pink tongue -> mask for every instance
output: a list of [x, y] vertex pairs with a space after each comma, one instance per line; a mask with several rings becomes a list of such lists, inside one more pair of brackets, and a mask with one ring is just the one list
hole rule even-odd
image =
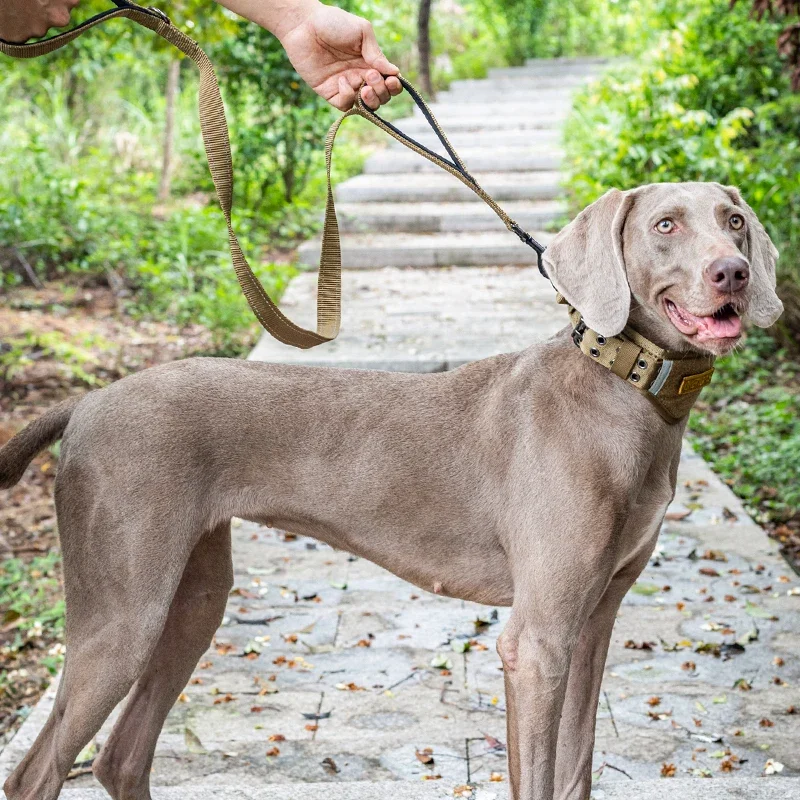
[[735, 338], [741, 334], [742, 325], [740, 317], [733, 315], [722, 320], [712, 316], [699, 317], [685, 312], [692, 321], [697, 327], [697, 336], [699, 340], [706, 340], [724, 338]]

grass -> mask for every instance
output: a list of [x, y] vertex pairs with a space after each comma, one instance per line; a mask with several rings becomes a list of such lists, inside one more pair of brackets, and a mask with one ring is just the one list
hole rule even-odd
[[800, 421], [800, 364], [795, 355], [765, 331], [756, 330], [750, 333], [743, 349], [719, 361], [714, 381], [704, 392], [689, 422], [694, 446], [740, 497], [753, 517], [767, 528], [782, 544], [784, 553], [796, 569], [800, 569]]
[[60, 551], [53, 550], [29, 561], [13, 558], [0, 562], [0, 655], [4, 667], [0, 672], [0, 730], [5, 729], [26, 716], [34, 701], [56, 673], [63, 662], [64, 601], [59, 582]]

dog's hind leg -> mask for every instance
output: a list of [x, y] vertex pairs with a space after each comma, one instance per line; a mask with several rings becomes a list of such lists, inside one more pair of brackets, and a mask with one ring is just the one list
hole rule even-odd
[[[164, 628], [168, 611], [194, 542], [177, 532], [181, 520], [142, 518], [141, 508], [105, 507], [93, 501], [93, 495], [60, 497], [57, 482], [58, 518], [63, 555], [66, 602], [66, 661], [52, 712], [27, 755], [3, 785], [8, 800], [55, 800], [77, 756], [144, 670]], [[172, 540], [170, 556], [165, 559], [163, 547], [154, 547], [154, 540]]]
[[139, 678], [120, 717], [94, 765], [94, 773], [114, 800], [150, 800], [149, 777], [156, 744], [166, 716], [188, 681], [199, 659], [207, 648], [223, 617], [229, 592], [233, 582], [230, 535], [230, 523], [225, 523], [204, 536], [192, 552], [172, 603], [167, 621], [158, 644], [145, 670]]

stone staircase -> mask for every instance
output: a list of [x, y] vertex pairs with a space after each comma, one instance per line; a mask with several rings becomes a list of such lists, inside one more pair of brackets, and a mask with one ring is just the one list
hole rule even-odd
[[[487, 81], [455, 81], [449, 91], [441, 93], [431, 108], [457, 151], [484, 189], [506, 208], [511, 216], [540, 239], [548, 239], [546, 230], [564, 219], [566, 210], [560, 201], [561, 127], [571, 107], [573, 90], [601, 66], [601, 61], [587, 60], [563, 62], [532, 62], [526, 67], [492, 70]], [[342, 239], [343, 266], [347, 269], [370, 269], [386, 267], [433, 268], [447, 266], [527, 265], [536, 263], [535, 252], [508, 235], [501, 221], [467, 187], [394, 140], [388, 148], [373, 155], [364, 166], [364, 173], [338, 186], [336, 192]], [[413, 117], [395, 122], [398, 127], [427, 146], [441, 151], [441, 146], [417, 108]], [[319, 261], [319, 239], [301, 246], [298, 259], [302, 266], [315, 269]]]

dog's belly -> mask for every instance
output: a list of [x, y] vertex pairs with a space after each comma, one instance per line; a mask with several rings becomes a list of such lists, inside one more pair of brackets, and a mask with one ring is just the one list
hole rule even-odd
[[252, 520], [315, 539], [368, 560], [422, 589], [439, 595], [496, 606], [511, 606], [513, 601], [513, 582], [505, 553], [494, 538], [481, 531], [455, 526], [448, 529], [428, 530], [385, 524], [381, 526], [352, 521], [345, 531], [319, 520], [277, 515]]

